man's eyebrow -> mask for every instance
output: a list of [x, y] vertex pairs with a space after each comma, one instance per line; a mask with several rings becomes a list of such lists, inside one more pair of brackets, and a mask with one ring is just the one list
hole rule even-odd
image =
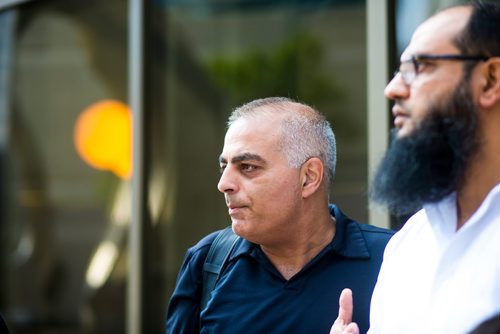
[[[231, 161], [232, 163], [236, 163], [244, 161], [250, 161], [265, 162], [265, 158], [264, 160], [260, 155], [256, 154], [248, 153], [243, 153], [232, 158]], [[223, 156], [219, 156], [219, 163], [227, 163], [227, 161]]]

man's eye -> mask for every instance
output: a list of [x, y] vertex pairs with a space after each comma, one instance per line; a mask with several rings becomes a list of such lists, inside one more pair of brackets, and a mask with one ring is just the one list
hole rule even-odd
[[225, 163], [224, 165], [220, 165], [219, 168], [220, 173], [222, 174], [224, 171], [226, 167]]
[[253, 165], [245, 164], [241, 164], [240, 169], [245, 172], [250, 172], [254, 171], [257, 167]]
[[429, 64], [429, 62], [421, 61], [417, 61], [416, 64], [417, 73], [421, 73]]

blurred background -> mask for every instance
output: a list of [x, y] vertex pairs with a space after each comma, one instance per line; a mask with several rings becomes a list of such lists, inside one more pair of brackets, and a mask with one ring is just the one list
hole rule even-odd
[[[391, 122], [388, 104], [375, 109], [383, 127], [373, 130], [370, 95], [382, 97], [382, 90], [369, 90], [369, 69], [381, 67], [384, 74], [374, 79], [382, 86], [387, 82], [414, 28], [432, 12], [455, 1], [369, 0], [86, 0], [0, 1], [0, 239], [0, 310], [12, 333], [162, 333], [167, 306], [185, 250], [206, 234], [231, 223], [221, 194], [215, 189], [219, 176], [218, 159], [223, 143], [226, 119], [233, 108], [252, 99], [268, 96], [287, 96], [315, 106], [329, 118], [338, 140], [338, 168], [331, 198], [344, 212], [361, 222], [398, 228], [400, 221], [395, 217], [374, 221], [367, 198], [372, 137], [370, 131], [380, 138], [379, 150], [384, 150]], [[142, 99], [139, 155], [141, 159], [142, 196], [134, 198], [132, 146], [133, 113], [129, 100], [140, 92]], [[131, 64], [131, 35], [139, 28], [142, 44], [140, 64]], [[139, 68], [144, 81], [137, 92], [130, 85], [132, 66]], [[136, 288], [141, 298], [134, 298], [126, 287], [132, 274], [142, 277]], [[132, 4], [144, 9], [141, 28], [134, 26]], [[384, 35], [380, 43], [369, 41], [369, 34], [380, 28]], [[384, 55], [379, 64], [368, 58], [372, 48]], [[132, 198], [138, 202], [140, 221], [134, 221]], [[131, 238], [138, 240], [140, 252], [129, 246]], [[138, 236], [129, 228], [140, 223]], [[135, 254], [139, 259], [139, 265], [128, 260]], [[133, 317], [138, 327], [127, 325]], [[382, 7], [383, 15], [373, 13]], [[140, 310], [138, 316], [128, 309]]]

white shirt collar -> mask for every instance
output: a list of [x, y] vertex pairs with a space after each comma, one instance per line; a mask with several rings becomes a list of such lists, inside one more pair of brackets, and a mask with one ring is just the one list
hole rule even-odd
[[[456, 193], [453, 193], [436, 203], [424, 205], [424, 210], [435, 232], [445, 238], [449, 237], [457, 232], [456, 229], [457, 218], [456, 199]], [[481, 221], [484, 216], [492, 211], [495, 215], [500, 215], [500, 206], [492, 204], [496, 201], [500, 201], [500, 182], [490, 190], [490, 191], [479, 207], [459, 231], [466, 230]]]

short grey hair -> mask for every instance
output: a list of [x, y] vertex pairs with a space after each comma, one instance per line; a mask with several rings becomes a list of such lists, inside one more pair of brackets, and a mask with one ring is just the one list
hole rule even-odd
[[228, 120], [228, 128], [239, 119], [280, 113], [284, 115], [281, 125], [281, 139], [279, 149], [283, 151], [288, 160], [289, 166], [293, 168], [298, 168], [309, 159], [313, 157], [317, 157], [323, 162], [324, 168], [324, 179], [327, 191], [329, 191], [334, 179], [336, 164], [336, 142], [334, 133], [330, 124], [320, 112], [311, 106], [283, 97], [270, 97], [254, 100], [234, 109]]

